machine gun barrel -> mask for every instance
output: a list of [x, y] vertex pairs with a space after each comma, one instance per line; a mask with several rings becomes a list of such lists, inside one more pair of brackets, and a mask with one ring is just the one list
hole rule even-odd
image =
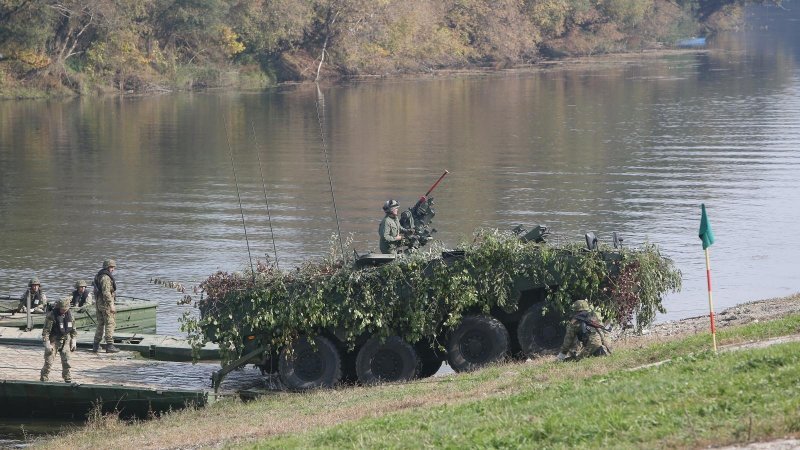
[[435, 189], [442, 180], [449, 172], [450, 171], [446, 170], [444, 172], [439, 178], [430, 188], [425, 194], [424, 197], [428, 197], [431, 192]]

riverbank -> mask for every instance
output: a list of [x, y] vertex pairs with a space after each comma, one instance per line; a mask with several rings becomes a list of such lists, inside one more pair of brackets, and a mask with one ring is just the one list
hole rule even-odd
[[[676, 45], [679, 40], [733, 28], [742, 23], [742, 8], [733, 2], [724, 1], [689, 9], [665, 0], [650, 0], [628, 4], [515, 3], [469, 2], [391, 2], [336, 4], [322, 1], [233, 7], [223, 2], [190, 7], [152, 3], [139, 8], [107, 10], [96, 5], [74, 10], [37, 10], [27, 3], [12, 8], [1, 6], [0, 43], [0, 97], [76, 95], [89, 96], [106, 93], [146, 93], [213, 88], [267, 87], [279, 82], [343, 79], [358, 75], [422, 73], [441, 68], [480, 66], [499, 68], [553, 57], [591, 55]], [[60, 24], [65, 17], [69, 25]]]
[[[168, 414], [156, 420], [126, 424], [111, 416], [93, 419], [86, 427], [37, 444], [43, 447], [120, 448], [135, 440], [141, 448], [252, 446], [274, 448], [343, 447], [510, 446], [571, 447], [590, 444], [595, 447], [674, 447], [691, 448], [759, 442], [800, 435], [797, 396], [787, 395], [800, 375], [800, 343], [784, 337], [796, 336], [800, 327], [800, 294], [787, 297], [743, 304], [720, 313], [718, 331], [719, 355], [714, 356], [704, 317], [656, 325], [641, 336], [622, 336], [616, 343], [613, 357], [587, 360], [574, 364], [559, 364], [550, 358], [498, 365], [474, 372], [450, 375], [408, 383], [373, 387], [353, 387], [304, 393], [274, 393], [244, 404], [237, 400], [219, 402], [207, 408]], [[742, 344], [760, 341], [771, 344], [763, 349]]]
[[[476, 65], [466, 65], [456, 68], [444, 68], [432, 69], [416, 72], [398, 72], [378, 74], [363, 74], [319, 80], [322, 85], [335, 85], [396, 80], [412, 81], [417, 80], [492, 77], [567, 70], [601, 70], [614, 68], [618, 69], [662, 58], [688, 54], [707, 53], [712, 51], [706, 48], [672, 48], [654, 47], [635, 51], [610, 52], [597, 55], [581, 56], [567, 56], [556, 58], [542, 58], [533, 63], [494, 66]], [[245, 92], [294, 89], [316, 85], [312, 80], [293, 80], [270, 83], [260, 77], [253, 80], [235, 84], [205, 85], [201, 87], [193, 86], [172, 86], [154, 85], [152, 89], [133, 90], [95, 89], [91, 96], [132, 97], [145, 97], [184, 92], [219, 91]], [[66, 99], [81, 95], [67, 90], [49, 91], [28, 87], [19, 90], [13, 89], [6, 92], [0, 91], [0, 100], [53, 99]]]

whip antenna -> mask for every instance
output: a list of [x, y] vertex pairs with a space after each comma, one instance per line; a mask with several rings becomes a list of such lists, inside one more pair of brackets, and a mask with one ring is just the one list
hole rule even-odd
[[227, 120], [223, 118], [223, 123], [225, 130], [226, 141], [229, 149], [229, 154], [236, 188], [237, 198], [239, 203], [242, 222], [251, 270], [253, 281], [255, 283], [255, 271], [253, 265], [249, 242], [245, 221], [238, 183], [238, 180], [236, 174], [233, 153], [232, 148], [228, 134]]
[[342, 257], [344, 260], [344, 249], [340, 227], [340, 223], [336, 206], [333, 186], [327, 148], [325, 139], [324, 126], [324, 112], [325, 106], [324, 101], [324, 97], [317, 83], [315, 83], [317, 91], [317, 114], [323, 151], [325, 158], [325, 163], [329, 181], [330, 191], [332, 199], [332, 204], [335, 216], [338, 236]]
[[270, 204], [268, 199], [266, 187], [264, 179], [262, 166], [260, 158], [260, 151], [259, 146], [257, 140], [255, 128], [253, 122], [251, 122], [251, 125], [253, 133], [253, 140], [256, 147], [256, 154], [258, 161], [260, 174], [264, 193], [264, 198], [268, 216], [268, 221], [270, 229], [270, 235], [272, 239], [272, 244], [274, 253], [275, 263], [276, 268], [280, 269], [279, 268], [278, 258], [273, 228], [271, 218]]

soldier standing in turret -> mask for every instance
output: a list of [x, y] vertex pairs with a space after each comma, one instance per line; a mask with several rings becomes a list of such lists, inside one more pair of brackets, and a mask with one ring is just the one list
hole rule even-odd
[[112, 259], [103, 261], [103, 267], [98, 273], [94, 279], [93, 284], [94, 289], [97, 324], [92, 351], [98, 353], [104, 334], [106, 343], [105, 349], [107, 353], [115, 353], [120, 351], [114, 345], [113, 337], [115, 326], [115, 312], [116, 314], [115, 301], [116, 284], [113, 274], [116, 268], [116, 262]]
[[592, 310], [587, 300], [582, 299], [572, 302], [572, 307], [574, 314], [567, 326], [566, 333], [560, 352], [557, 356], [558, 360], [562, 361], [566, 360], [571, 349], [580, 341], [583, 345], [582, 349], [575, 359], [581, 359], [588, 356], [604, 356], [610, 354], [610, 352], [605, 344], [603, 335], [604, 331], [602, 320], [598, 312]]
[[74, 327], [74, 321], [71, 312], [69, 311], [71, 299], [70, 297], [64, 297], [57, 303], [57, 307], [48, 313], [45, 320], [42, 333], [45, 349], [44, 359], [45, 361], [40, 373], [40, 381], [44, 382], [48, 381], [49, 374], [54, 361], [56, 351], [60, 354], [62, 366], [62, 376], [65, 382], [71, 382], [71, 377], [70, 370], [71, 366], [69, 361], [70, 353], [75, 351], [77, 339], [77, 332]]
[[379, 233], [379, 248], [382, 254], [397, 254], [397, 248], [401, 245], [403, 237], [401, 234], [408, 231], [400, 226], [398, 218], [399, 204], [396, 200], [390, 199], [384, 203], [383, 208], [385, 215], [379, 226], [378, 235]]
[[91, 294], [87, 288], [87, 284], [84, 280], [80, 280], [75, 283], [75, 289], [72, 293], [71, 306], [74, 307], [82, 307], [87, 304], [91, 302]]
[[26, 312], [29, 306], [32, 312], [42, 313], [47, 302], [46, 296], [42, 290], [38, 277], [34, 277], [29, 280], [28, 288], [22, 296], [21, 296], [17, 312]]

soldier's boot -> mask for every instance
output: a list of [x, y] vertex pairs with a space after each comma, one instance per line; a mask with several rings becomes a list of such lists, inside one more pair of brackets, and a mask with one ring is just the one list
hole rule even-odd
[[70, 370], [68, 369], [62, 371], [62, 376], [64, 380], [65, 383], [70, 383], [72, 382]]
[[111, 343], [106, 345], [106, 350], [105, 348], [106, 353], [116, 353], [120, 351], [119, 349], [115, 347], [113, 343]]
[[94, 341], [93, 346], [91, 351], [95, 353], [98, 353], [99, 351], [100, 344], [99, 342], [95, 342]]
[[43, 382], [48, 382], [49, 380], [49, 370], [47, 371], [42, 370], [40, 373], [40, 381]]

